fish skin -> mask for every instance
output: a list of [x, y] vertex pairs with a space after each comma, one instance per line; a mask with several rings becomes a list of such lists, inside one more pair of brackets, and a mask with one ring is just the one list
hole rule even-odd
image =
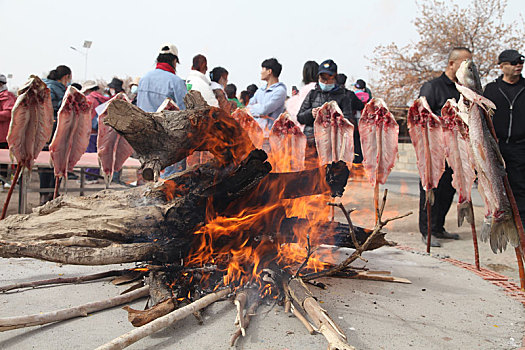
[[262, 149], [264, 141], [264, 134], [262, 129], [257, 122], [246, 108], [237, 108], [232, 114], [232, 116], [247, 132], [250, 139], [254, 145], [258, 149]]
[[[125, 161], [133, 154], [134, 150], [124, 138], [111, 127], [103, 123], [107, 113], [107, 107], [99, 116], [99, 126], [97, 140], [97, 152], [102, 171], [103, 171], [106, 186], [109, 186], [112, 180], [113, 173], [120, 170]], [[130, 102], [129, 98], [122, 92], [114, 96], [108, 103], [108, 106], [112, 100], [121, 99]]]
[[88, 145], [91, 132], [91, 122], [92, 104], [86, 99], [84, 95], [73, 86], [69, 86], [65, 94], [60, 108], [58, 112], [58, 121], [56, 130], [49, 148], [51, 158], [53, 162], [55, 176], [65, 176], [68, 172], [72, 171], [74, 167], [86, 150]]
[[458, 227], [462, 225], [465, 218], [471, 225], [474, 221], [471, 194], [471, 190], [476, 178], [473, 159], [468, 134], [468, 127], [463, 121], [459, 115], [458, 105], [454, 99], [449, 99], [442, 108], [441, 115], [444, 139], [445, 153], [447, 161], [453, 171], [452, 178], [452, 185], [456, 190], [459, 196], [457, 208], [458, 216]]
[[[385, 184], [387, 178], [395, 164], [398, 152], [398, 142], [399, 126], [390, 112], [386, 104], [382, 99], [377, 98], [373, 98], [364, 106], [359, 124], [359, 132], [361, 139], [361, 145], [363, 156], [363, 165], [371, 184], [375, 185], [376, 183]], [[379, 147], [381, 144], [381, 157], [379, 157]]]
[[321, 165], [330, 164], [334, 162], [343, 161], [348, 164], [352, 164], [354, 157], [354, 148], [353, 135], [354, 125], [347, 120], [338, 105], [336, 101], [330, 101], [323, 104], [318, 110], [314, 122], [314, 133], [317, 150]]
[[456, 76], [460, 84], [467, 87], [479, 95], [483, 94], [482, 93], [482, 87], [478, 69], [477, 67], [471, 59], [467, 59], [462, 62], [456, 73]]
[[31, 75], [28, 81], [18, 92], [18, 96], [12, 111], [12, 116], [7, 137], [10, 153], [14, 155], [18, 163], [30, 170], [39, 154], [46, 144], [50, 140], [53, 128], [53, 109], [49, 89], [43, 81], [35, 75]]
[[475, 167], [478, 173], [478, 189], [485, 203], [486, 212], [480, 236], [482, 241], [490, 240], [491, 249], [495, 253], [505, 250], [508, 242], [514, 247], [518, 247], [520, 242], [517, 228], [515, 224], [511, 206], [505, 190], [504, 179], [506, 172], [504, 162], [497, 144], [488, 127], [485, 114], [490, 113], [491, 108], [495, 107], [491, 101], [477, 94], [468, 88], [457, 84], [457, 88], [462, 96], [459, 106], [461, 113], [468, 116], [469, 136]]
[[[307, 140], [299, 125], [292, 120], [288, 112], [284, 112], [275, 121], [270, 131], [269, 140], [271, 150], [270, 155], [272, 166], [274, 172], [291, 172], [304, 170], [305, 153]], [[285, 164], [281, 161], [274, 161], [277, 159], [291, 160]]]
[[[445, 168], [445, 155], [443, 151], [443, 133], [440, 120], [437, 116], [433, 114], [425, 97], [423, 95], [415, 101], [409, 109], [407, 118], [407, 122], [411, 139], [416, 152], [417, 161], [417, 165], [422, 184], [427, 194], [427, 201], [433, 202], [433, 192], [429, 190], [437, 187]], [[431, 161], [427, 164], [427, 158]], [[428, 143], [428, 150], [426, 146]]]

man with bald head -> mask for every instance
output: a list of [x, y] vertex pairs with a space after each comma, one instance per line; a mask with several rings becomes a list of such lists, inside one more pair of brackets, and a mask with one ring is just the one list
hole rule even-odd
[[211, 106], [215, 107], [219, 107], [219, 104], [211, 87], [211, 82], [206, 75], [208, 69], [207, 64], [207, 60], [205, 56], [201, 54], [197, 54], [193, 59], [191, 70], [186, 79], [188, 90], [199, 91], [206, 102]]
[[[448, 99], [454, 98], [457, 102], [460, 95], [455, 86], [455, 82], [457, 82], [456, 73], [460, 65], [464, 60], [472, 58], [472, 53], [467, 47], [455, 47], [450, 52], [445, 70], [439, 77], [424, 83], [420, 90], [420, 96], [425, 96], [433, 113], [441, 117], [441, 109]], [[445, 170], [434, 192], [435, 199], [431, 209], [431, 227], [432, 233], [431, 242], [431, 246], [440, 248], [441, 244], [434, 237], [445, 239], [459, 239], [459, 235], [449, 233], [444, 229], [445, 218], [450, 208], [454, 198], [455, 190], [452, 186], [452, 169], [446, 164]], [[424, 243], [426, 243], [427, 228], [426, 203], [426, 195], [420, 181], [420, 197], [419, 220], [419, 227]]]

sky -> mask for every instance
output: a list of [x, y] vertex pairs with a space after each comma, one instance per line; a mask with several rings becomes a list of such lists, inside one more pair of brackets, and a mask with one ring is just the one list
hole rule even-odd
[[[81, 82], [85, 80], [85, 55], [70, 48], [81, 50], [85, 39], [94, 42], [87, 54], [87, 79], [103, 79], [109, 82], [112, 77], [139, 77], [154, 68], [159, 48], [164, 43], [174, 43], [179, 51], [180, 64], [176, 72], [184, 79], [190, 70], [193, 56], [203, 53], [208, 59], [208, 67], [223, 66], [229, 71], [229, 82], [235, 84], [239, 92], [252, 83], [262, 86], [260, 79], [261, 63], [265, 58], [276, 57], [283, 66], [280, 80], [286, 84], [290, 93], [292, 85], [300, 87], [304, 62], [314, 60], [319, 63], [331, 57], [338, 65], [339, 72], [348, 75], [348, 84], [360, 78], [369, 81], [377, 75], [366, 68], [376, 46], [393, 42], [402, 45], [419, 40], [413, 22], [418, 13], [415, 0], [334, 0], [330, 1], [288, 0], [243, 1], [239, 0], [203, 1], [134, 1], [84, 1], [0, 0], [1, 27], [0, 38], [0, 73], [13, 76], [8, 81], [8, 87], [12, 89], [23, 84], [32, 73], [44, 78], [50, 70], [61, 64], [69, 66], [73, 72], [73, 81]], [[506, 21], [517, 20], [525, 11], [521, 0], [508, 0]], [[466, 6], [470, 1], [458, 1], [459, 6]]]

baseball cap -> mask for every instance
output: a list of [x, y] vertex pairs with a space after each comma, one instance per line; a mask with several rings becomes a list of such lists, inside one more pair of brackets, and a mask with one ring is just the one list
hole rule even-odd
[[171, 54], [177, 57], [177, 62], [180, 63], [178, 56], [178, 51], [177, 47], [173, 44], [172, 44], [167, 43], [162, 45], [159, 51], [159, 54]]
[[519, 59], [523, 59], [525, 57], [516, 50], [510, 49], [502, 51], [498, 57], [498, 64], [502, 63], [503, 62], [511, 62], [515, 61]]
[[326, 73], [330, 75], [334, 75], [337, 74], [337, 66], [335, 62], [333, 60], [329, 59], [324, 61], [319, 65], [318, 74]]
[[98, 85], [95, 81], [92, 80], [88, 80], [83, 83], [82, 93], [84, 93], [88, 90], [92, 89], [99, 86]]
[[355, 84], [355, 87], [359, 89], [363, 89], [366, 88], [366, 84], [364, 80], [360, 79], [358, 79]]
[[7, 83], [7, 79], [5, 75], [1, 74], [0, 75], [0, 83]]

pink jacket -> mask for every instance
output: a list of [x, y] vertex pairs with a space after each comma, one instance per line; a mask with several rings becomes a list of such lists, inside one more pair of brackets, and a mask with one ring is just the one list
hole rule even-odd
[[6, 139], [8, 133], [12, 110], [16, 100], [16, 96], [12, 93], [6, 90], [0, 92], [0, 142], [7, 142]]

